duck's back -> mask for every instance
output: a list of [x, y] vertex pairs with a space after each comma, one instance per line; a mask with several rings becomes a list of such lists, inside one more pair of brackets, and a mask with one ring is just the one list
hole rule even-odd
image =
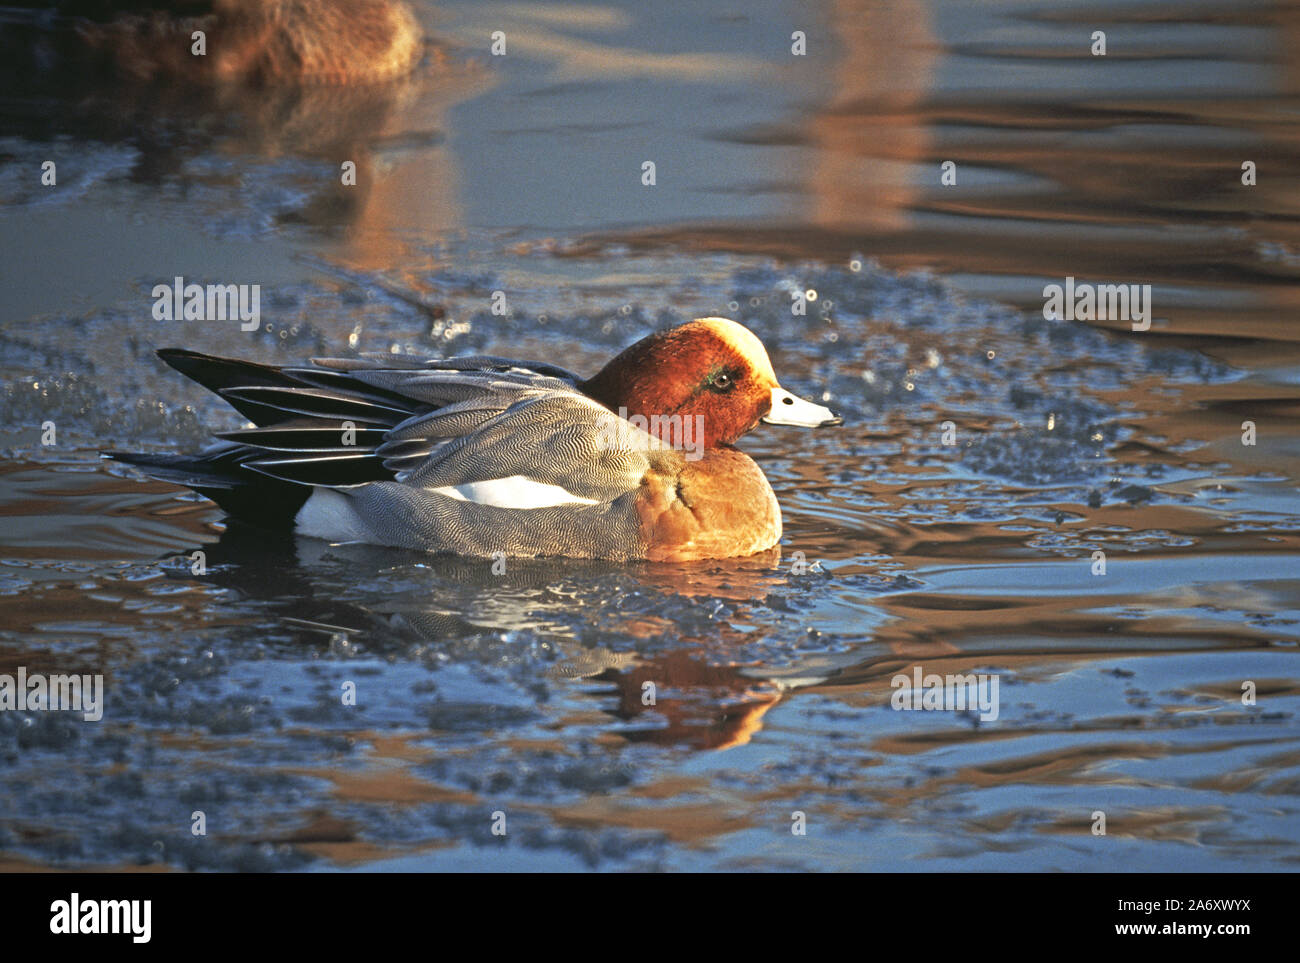
[[[39, 64], [62, 71], [105, 72], [144, 81], [336, 84], [367, 84], [392, 80], [411, 72], [423, 53], [423, 33], [411, 9], [401, 0], [172, 0], [127, 0], [123, 4], [99, 0], [61, 0], [50, 8], [6, 25], [10, 48], [25, 43]], [[202, 31], [203, 54], [195, 53], [195, 31]]]

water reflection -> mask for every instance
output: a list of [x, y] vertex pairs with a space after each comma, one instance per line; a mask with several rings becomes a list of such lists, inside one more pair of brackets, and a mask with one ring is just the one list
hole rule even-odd
[[[759, 727], [763, 714], [778, 697], [778, 687], [731, 661], [727, 650], [744, 637], [726, 620], [706, 619], [695, 627], [670, 615], [684, 600], [698, 599], [709, 614], [727, 604], [726, 619], [748, 622], [773, 590], [780, 591], [787, 580], [778, 568], [779, 550], [705, 566], [651, 565], [618, 566], [586, 560], [512, 559], [507, 563], [414, 553], [360, 544], [339, 544], [275, 535], [231, 523], [215, 541], [201, 545], [208, 574], [193, 575], [193, 548], [184, 548], [162, 564], [174, 579], [206, 584], [258, 607], [262, 618], [274, 619], [308, 650], [328, 652], [336, 645], [403, 660], [430, 649], [454, 658], [464, 656], [493, 633], [536, 633], [554, 646], [556, 660], [545, 673], [556, 680], [595, 679], [610, 685], [588, 693], [603, 703], [611, 691], [617, 703], [607, 711], [630, 724], [621, 729], [626, 738], [704, 749], [744, 744]], [[604, 583], [616, 588], [617, 604], [598, 611], [590, 608], [590, 592]]]
[[[213, 67], [213, 73], [96, 71], [82, 58], [54, 72], [30, 62], [32, 32], [10, 23], [0, 34], [16, 54], [5, 62], [4, 77], [10, 98], [6, 113], [7, 133], [35, 145], [45, 144], [42, 158], [60, 145], [78, 145], [72, 155], [64, 148], [54, 150], [68, 180], [101, 162], [93, 144], [130, 148], [129, 180], [165, 196], [176, 192], [212, 225], [225, 223], [251, 193], [271, 211], [271, 227], [300, 225], [334, 238], [340, 255], [359, 269], [385, 267], [408, 251], [411, 232], [453, 233], [464, 226], [458, 164], [444, 147], [447, 116], [454, 106], [492, 86], [492, 76], [480, 65], [431, 36], [420, 46], [421, 57], [390, 77], [322, 82], [291, 76], [238, 73]], [[45, 200], [39, 185], [27, 184], [9, 202]], [[355, 24], [365, 11], [355, 9], [343, 19]], [[118, 59], [144, 56], [118, 50]], [[333, 43], [348, 41], [346, 30]]]
[[[1296, 104], [1294, 43], [1300, 14], [1293, 5], [1242, 4], [1191, 31], [1156, 3], [1033, 13], [1014, 4], [989, 4], [983, 33], [1013, 38], [996, 44], [960, 42], [955, 35], [972, 16], [944, 0], [873, 3], [840, 0], [828, 16], [837, 49], [829, 90], [801, 112], [807, 119], [729, 128], [721, 137], [790, 158], [787, 168], [798, 181], [785, 214], [730, 222], [647, 227], [619, 240], [841, 260], [862, 251], [900, 268], [931, 268], [958, 279], [968, 289], [1040, 310], [1042, 285], [1068, 277], [1157, 285], [1158, 334], [1296, 342], [1300, 154], [1287, 117]], [[1111, 24], [1112, 46], [1105, 60], [1088, 53], [1090, 25]], [[1242, 163], [1251, 160], [1269, 173], [1253, 186], [1242, 185]], [[1197, 38], [1175, 61], [1166, 56], [1175, 37]], [[941, 184], [940, 163], [956, 163], [956, 185]], [[1241, 342], [1227, 343], [1225, 353], [1242, 358]], [[1293, 345], [1274, 349], [1295, 361]]]

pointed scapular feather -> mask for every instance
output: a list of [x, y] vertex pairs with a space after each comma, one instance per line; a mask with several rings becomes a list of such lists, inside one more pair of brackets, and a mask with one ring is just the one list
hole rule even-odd
[[[323, 389], [300, 387], [260, 387], [223, 388], [219, 393], [228, 400], [249, 403], [290, 416], [304, 416], [340, 420], [362, 420], [373, 425], [392, 424], [409, 416], [412, 411], [338, 392]], [[253, 418], [256, 423], [263, 424], [259, 419]]]
[[216, 437], [266, 450], [287, 452], [372, 451], [385, 440], [385, 431], [380, 428], [356, 427], [353, 431], [355, 445], [343, 445], [344, 430], [340, 421], [332, 424], [282, 425], [265, 428], [243, 429], [218, 433]]
[[392, 476], [379, 460], [368, 452], [348, 455], [323, 455], [308, 457], [274, 458], [259, 458], [245, 462], [244, 467], [280, 480], [329, 488], [348, 487], [376, 481], [390, 480]]

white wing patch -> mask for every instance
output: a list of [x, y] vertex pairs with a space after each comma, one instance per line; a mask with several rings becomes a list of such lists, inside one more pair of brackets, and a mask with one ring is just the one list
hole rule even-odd
[[457, 500], [472, 502], [482, 505], [523, 510], [571, 505], [597, 505], [599, 500], [579, 497], [561, 486], [541, 482], [519, 474], [509, 477], [435, 488], [429, 491]]

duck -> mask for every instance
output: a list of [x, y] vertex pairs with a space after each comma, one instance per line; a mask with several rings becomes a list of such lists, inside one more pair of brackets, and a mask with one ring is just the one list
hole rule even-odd
[[[20, 0], [7, 37], [0, 32], [0, 48], [31, 45], [36, 66], [57, 67], [60, 73], [105, 71], [135, 81], [183, 83], [288, 84], [336, 86], [385, 83], [410, 73], [424, 54], [424, 34], [410, 5], [402, 0], [66, 0], [35, 4]], [[38, 14], [23, 18], [23, 7], [38, 8]]]
[[197, 454], [179, 455], [105, 451], [103, 456], [135, 466], [156, 478], [188, 487], [212, 500], [237, 522], [339, 543], [356, 542], [482, 558], [554, 556], [622, 561], [683, 562], [753, 555], [776, 547], [782, 536], [782, 516], [774, 491], [760, 467], [735, 443], [761, 424], [819, 428], [843, 424], [839, 415], [780, 387], [764, 344], [748, 327], [730, 319], [709, 316], [652, 333], [623, 350], [590, 379], [546, 362], [481, 355], [436, 359], [392, 355], [313, 359], [300, 366], [276, 366], [172, 348], [156, 352], [166, 364], [227, 400], [252, 425], [215, 435], [217, 442]]

